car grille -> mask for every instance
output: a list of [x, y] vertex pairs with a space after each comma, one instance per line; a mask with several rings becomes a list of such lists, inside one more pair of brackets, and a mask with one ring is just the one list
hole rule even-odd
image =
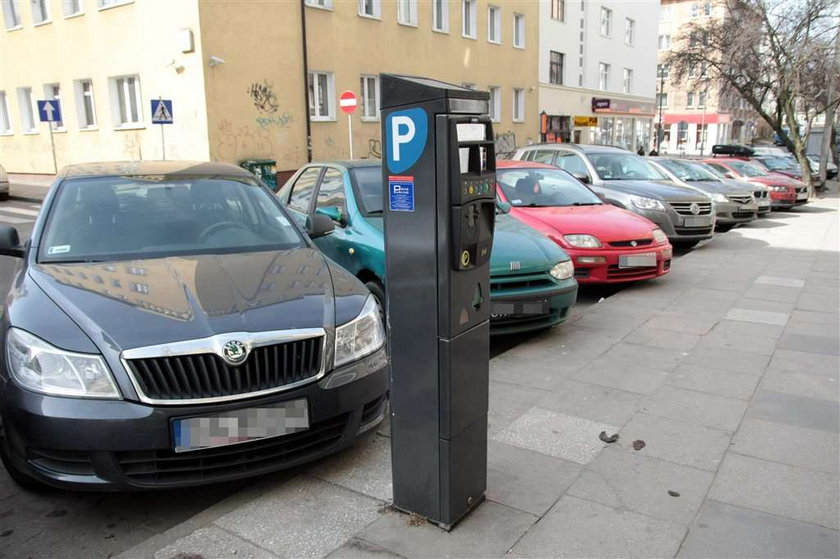
[[496, 276], [490, 277], [491, 287], [491, 296], [501, 295], [506, 292], [528, 289], [532, 289], [551, 288], [556, 286], [548, 274], [544, 273], [513, 274]]
[[711, 235], [713, 227], [709, 226], [707, 227], [700, 228], [694, 227], [675, 227], [675, 233], [678, 235], [689, 235], [693, 236], [700, 235]]
[[312, 424], [308, 431], [244, 443], [177, 454], [172, 449], [143, 451], [116, 452], [116, 459], [126, 478], [135, 485], [158, 486], [195, 482], [207, 482], [286, 467], [305, 461], [310, 457], [326, 452], [339, 443], [345, 432], [350, 413]]
[[128, 359], [126, 362], [139, 390], [146, 399], [157, 401], [176, 401], [208, 399], [247, 395], [298, 383], [319, 376], [322, 365], [323, 336], [254, 348], [242, 365], [232, 366], [214, 353], [204, 353], [163, 357]]
[[616, 265], [608, 266], [607, 275], [607, 279], [642, 279], [655, 276], [658, 272], [658, 266], [630, 268], [620, 268]]
[[726, 197], [732, 202], [740, 204], [747, 204], [753, 201], [752, 195], [730, 195]]
[[[671, 206], [678, 214], [687, 216], [700, 215], [709, 215], [712, 211], [712, 203], [710, 202], [668, 202]], [[690, 209], [693, 204], [697, 204], [699, 207], [699, 212], [695, 215]]]
[[560, 309], [551, 309], [548, 314], [536, 315], [528, 315], [508, 317], [491, 320], [490, 328], [490, 332], [494, 333], [510, 327], [514, 327], [518, 329], [546, 327], [553, 325], [556, 321], [565, 317], [570, 313], [571, 307], [565, 307]]
[[637, 240], [616, 241], [608, 243], [611, 247], [632, 247], [645, 246], [650, 245], [653, 241], [653, 239], [635, 239]]

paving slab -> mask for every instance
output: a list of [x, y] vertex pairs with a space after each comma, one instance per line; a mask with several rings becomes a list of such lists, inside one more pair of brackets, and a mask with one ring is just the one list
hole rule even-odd
[[681, 420], [716, 428], [724, 431], [735, 432], [747, 408], [747, 402], [739, 399], [679, 388], [667, 385], [662, 387], [645, 401], [642, 410], [649, 414]]
[[814, 353], [829, 355], [840, 355], [840, 338], [833, 336], [822, 336], [793, 333], [785, 333], [780, 340], [778, 347], [781, 349], [789, 349], [803, 352]]
[[700, 342], [700, 335], [672, 330], [666, 330], [643, 325], [623, 339], [625, 342], [633, 344], [679, 351], [689, 351]]
[[799, 288], [804, 287], [805, 283], [803, 280], [794, 278], [774, 276], [759, 276], [754, 283], [761, 285], [780, 286], [784, 287]]
[[665, 381], [669, 375], [668, 371], [628, 364], [627, 360], [614, 358], [610, 360], [601, 360], [583, 369], [574, 375], [571, 379], [640, 394], [650, 394], [656, 391]]
[[725, 320], [718, 321], [713, 330], [716, 334], [720, 334], [743, 335], [776, 339], [780, 338], [784, 331], [784, 326], [772, 325], [741, 321]]
[[794, 301], [780, 301], [772, 299], [753, 298], [743, 297], [734, 302], [733, 306], [737, 308], [753, 310], [774, 312], [783, 313], [790, 313], [795, 309], [795, 305]]
[[641, 394], [636, 393], [570, 379], [566, 379], [553, 391], [545, 395], [536, 405], [541, 408], [569, 415], [576, 416], [621, 427], [634, 415], [640, 406], [643, 399]]
[[832, 375], [840, 371], [840, 357], [831, 355], [811, 353], [793, 350], [777, 349], [773, 356], [768, 369], [810, 373], [822, 375]]
[[646, 326], [653, 328], [691, 333], [700, 335], [704, 334], [710, 330], [722, 319], [725, 312], [705, 311], [700, 310], [689, 313], [677, 311], [666, 311], [654, 317], [647, 322]]
[[810, 323], [836, 325], [840, 322], [840, 314], [829, 312], [809, 311], [796, 309], [792, 312], [790, 322], [793, 323]]
[[269, 493], [217, 519], [216, 525], [281, 557], [322, 557], [342, 545], [356, 533], [381, 516], [383, 502], [315, 478], [300, 476]]
[[690, 530], [677, 556], [686, 559], [704, 559], [716, 557], [739, 558], [769, 558], [788, 559], [793, 558], [836, 559], [840, 554], [840, 537], [837, 531], [724, 503], [708, 500], [703, 506], [694, 526]]
[[529, 450], [491, 440], [488, 449], [488, 466], [487, 499], [539, 516], [543, 515], [578, 478], [582, 470], [582, 465]]
[[702, 338], [702, 340], [697, 346], [698, 349], [720, 348], [725, 349], [729, 349], [769, 356], [773, 354], [777, 346], [777, 339], [742, 334], [726, 333], [714, 330]]
[[838, 307], [838, 297], [835, 292], [834, 296], [827, 293], [807, 292], [803, 291], [797, 300], [796, 304], [796, 308], [801, 310], [822, 311], [829, 309], [836, 311]]
[[344, 543], [343, 545], [328, 555], [327, 557], [331, 559], [397, 559], [403, 556], [401, 556], [375, 545], [356, 538], [353, 538]]
[[538, 519], [534, 516], [487, 500], [480, 505], [450, 533], [425, 522], [416, 525], [408, 515], [395, 512], [385, 514], [358, 534], [358, 538], [405, 557], [472, 557], [483, 558], [503, 556]]
[[759, 375], [763, 373], [770, 360], [769, 356], [743, 351], [739, 349], [730, 349], [719, 347], [700, 347], [694, 349], [689, 357], [684, 360], [686, 364], [705, 366], [717, 370], [724, 370], [738, 373]]
[[[489, 372], [490, 379], [497, 381], [543, 390], [550, 390], [556, 386], [560, 380], [571, 374], [579, 368], [579, 366], [570, 367], [568, 361], [563, 361], [559, 354], [551, 358], [539, 359], [524, 357], [515, 357], [504, 354], [490, 361]], [[587, 362], [591, 357], [586, 359]]]
[[[704, 498], [713, 480], [713, 473], [645, 456], [644, 448], [639, 451], [627, 451], [607, 447], [586, 469], [569, 490], [568, 494], [603, 504], [614, 508], [636, 512], [664, 520], [687, 525], [692, 521]], [[680, 497], [672, 497], [667, 491], [677, 491]]]
[[[834, 338], [840, 337], [840, 315], [836, 315], [836, 322], [822, 322], [804, 321], [792, 317], [785, 329], [785, 334], [798, 334]], [[813, 314], [829, 314], [827, 313], [815, 313], [812, 311], [799, 311], [800, 313], [807, 312]]]
[[273, 559], [277, 556], [216, 526], [202, 528], [178, 540], [169, 546], [154, 553], [154, 559], [191, 559], [219, 557], [235, 557], [245, 559]]
[[589, 463], [606, 445], [598, 439], [601, 431], [606, 431], [608, 435], [617, 432], [617, 427], [573, 416], [553, 412], [539, 408], [533, 408], [492, 438], [497, 441], [581, 464]]
[[778, 369], [771, 365], [762, 379], [760, 387], [765, 390], [776, 392], [834, 401], [840, 400], [840, 382], [838, 382], [838, 373], [816, 373]]
[[747, 416], [790, 425], [833, 433], [840, 433], [840, 404], [827, 400], [774, 392], [767, 390], [758, 390], [748, 409]]
[[510, 553], [511, 557], [551, 557], [634, 558], [674, 557], [686, 531], [684, 526], [625, 510], [621, 510], [571, 496], [564, 496], [553, 509], [517, 543]]
[[758, 299], [764, 299], [770, 301], [776, 301], [785, 302], [793, 304], [797, 301], [801, 291], [800, 287], [784, 287], [768, 285], [754, 285], [744, 292], [743, 295], [745, 298]]
[[701, 392], [745, 400], [750, 400], [761, 377], [753, 374], [745, 374], [722, 370], [718, 370], [697, 364], [682, 364], [666, 379], [666, 384]]
[[639, 439], [646, 442], [644, 449], [645, 456], [652, 456], [675, 463], [711, 471], [716, 471], [723, 459], [723, 455], [729, 444], [731, 435], [724, 431], [683, 421], [650, 415], [645, 413], [639, 413], [621, 430], [618, 444], [623, 448], [630, 450], [632, 441]]
[[838, 476], [740, 455], [728, 452], [709, 493], [709, 498], [715, 500], [830, 528], [837, 530], [840, 516], [838, 505]]
[[840, 471], [840, 442], [836, 434], [824, 431], [810, 429], [753, 418], [746, 418], [734, 437], [730, 450], [741, 454], [810, 469], [836, 474]]
[[732, 307], [726, 314], [725, 318], [731, 320], [781, 326], [785, 326], [789, 317], [789, 313], [761, 311]]
[[518, 385], [506, 382], [495, 381], [491, 379], [489, 385], [489, 411], [488, 416], [489, 432], [493, 434], [500, 431], [509, 425], [527, 411], [536, 405], [553, 392]]
[[312, 476], [383, 501], [390, 501], [392, 496], [391, 457], [390, 438], [374, 433], [356, 444], [352, 447], [320, 462], [309, 472]]

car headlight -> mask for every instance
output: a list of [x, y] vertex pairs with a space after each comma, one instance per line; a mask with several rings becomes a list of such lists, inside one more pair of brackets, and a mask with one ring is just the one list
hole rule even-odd
[[710, 196], [713, 202], [718, 203], [726, 203], [730, 200], [724, 195], [720, 193], [712, 193], [714, 194], [710, 194]]
[[574, 247], [583, 248], [598, 248], [602, 246], [600, 241], [595, 236], [584, 234], [572, 234], [568, 235], [564, 235], [565, 242]]
[[668, 242], [668, 237], [661, 229], [657, 228], [652, 230], [652, 234], [654, 239], [657, 244], [664, 244]]
[[22, 330], [10, 328], [7, 338], [7, 354], [11, 375], [18, 384], [28, 390], [48, 395], [93, 398], [119, 399], [120, 396], [110, 372], [103, 358], [98, 355], [69, 352], [53, 346], [37, 337]]
[[574, 267], [571, 260], [559, 262], [552, 267], [549, 273], [554, 279], [561, 280], [565, 280], [571, 278], [574, 274]]
[[650, 210], [664, 210], [665, 208], [663, 204], [658, 200], [651, 198], [642, 197], [638, 196], [631, 196], [630, 198], [633, 205], [639, 209]]
[[385, 334], [378, 305], [373, 296], [368, 296], [364, 306], [358, 317], [351, 321], [336, 328], [335, 353], [334, 363], [336, 367], [361, 358], [374, 352], [383, 346], [385, 339]]

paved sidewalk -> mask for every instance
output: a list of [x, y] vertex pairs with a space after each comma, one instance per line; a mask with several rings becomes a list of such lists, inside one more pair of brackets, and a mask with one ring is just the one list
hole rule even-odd
[[43, 200], [48, 190], [55, 178], [55, 175], [9, 174], [10, 188], [10, 196], [14, 199], [37, 201]]
[[[388, 426], [349, 451], [298, 471], [265, 478], [239, 494], [125, 553], [124, 557], [442, 557], [814, 557], [838, 557], [838, 470], [840, 315], [840, 241], [836, 186], [833, 194], [792, 212], [783, 212], [722, 235], [677, 261], [670, 276], [631, 287], [596, 305], [577, 320], [520, 345], [491, 361], [488, 499], [450, 534], [391, 510]], [[621, 435], [615, 444], [605, 444], [597, 438], [601, 430]]]

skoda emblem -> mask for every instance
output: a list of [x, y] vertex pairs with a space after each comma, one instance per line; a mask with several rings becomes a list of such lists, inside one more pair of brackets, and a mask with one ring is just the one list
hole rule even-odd
[[241, 342], [234, 340], [226, 342], [223, 348], [223, 356], [225, 360], [231, 364], [236, 365], [241, 364], [247, 358], [248, 352], [246, 346]]
[[696, 203], [692, 203], [689, 208], [690, 212], [694, 215], [698, 215], [700, 212], [700, 206]]
[[630, 242], [630, 245], [634, 247], [636, 247], [638, 245], [637, 241], [634, 240]]

